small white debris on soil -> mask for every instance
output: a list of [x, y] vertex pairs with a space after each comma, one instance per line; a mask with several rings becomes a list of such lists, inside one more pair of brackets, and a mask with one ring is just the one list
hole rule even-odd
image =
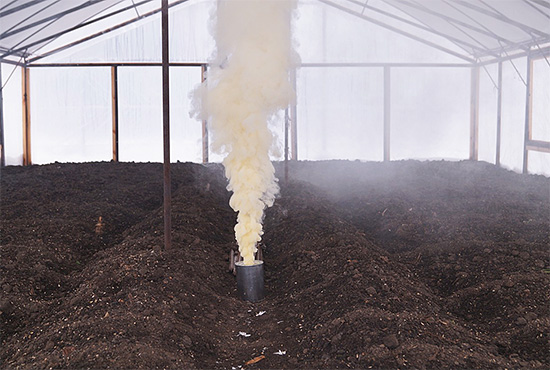
[[279, 350], [276, 352], [273, 353], [276, 355], [286, 355], [286, 351]]
[[245, 332], [240, 331], [238, 335], [241, 336], [245, 337], [249, 337], [252, 335]]
[[265, 314], [267, 312], [265, 311], [261, 311], [257, 313], [256, 316], [261, 316]]

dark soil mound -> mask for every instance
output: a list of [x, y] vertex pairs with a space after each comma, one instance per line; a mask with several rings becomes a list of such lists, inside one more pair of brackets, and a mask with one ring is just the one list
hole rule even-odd
[[73, 164], [4, 168], [1, 177], [0, 266], [0, 367], [7, 368], [459, 368], [550, 367], [550, 253], [550, 180], [546, 177], [518, 175], [487, 164], [471, 162], [416, 162], [368, 163], [335, 161], [290, 163], [290, 182], [281, 181], [281, 196], [266, 214], [264, 244], [266, 299], [254, 304], [237, 299], [235, 278], [228, 271], [228, 254], [235, 246], [233, 232], [236, 215], [229, 207], [223, 172], [219, 165], [173, 164], [173, 250], [163, 252], [162, 195], [162, 165], [156, 164], [111, 163]]

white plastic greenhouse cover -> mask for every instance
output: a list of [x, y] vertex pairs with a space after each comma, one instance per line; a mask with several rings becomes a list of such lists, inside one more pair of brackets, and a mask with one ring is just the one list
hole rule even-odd
[[[471, 70], [476, 65], [479, 69], [479, 159], [495, 164], [496, 156], [499, 59], [502, 66], [502, 108], [500, 165], [518, 171], [522, 171], [525, 129], [528, 53], [543, 55], [532, 59], [532, 140], [550, 142], [550, 64], [547, 57], [550, 43], [550, 2], [542, 0], [300, 0], [299, 16], [294, 25], [298, 48], [303, 64], [297, 74], [298, 152], [300, 159], [355, 159], [380, 161], [384, 159], [384, 108], [385, 78], [390, 78], [391, 159], [444, 159], [457, 160], [470, 158]], [[26, 64], [30, 71], [30, 107], [33, 164], [111, 160], [111, 63], [160, 62], [160, 0], [0, 0], [0, 48], [6, 164], [22, 164], [21, 68], [12, 64]], [[162, 161], [162, 120], [161, 73], [159, 66], [118, 66], [120, 161]], [[170, 0], [170, 56], [173, 63], [206, 63], [213, 49], [213, 41], [208, 33], [208, 19], [216, 1]], [[172, 160], [201, 162], [201, 123], [190, 119], [188, 94], [201, 79], [201, 66], [172, 66], [171, 71]], [[550, 152], [529, 151], [529, 172], [550, 175]], [[284, 135], [281, 116], [272, 126], [280, 141]], [[88, 67], [71, 66], [79, 63], [89, 63]], [[211, 154], [210, 160], [221, 159]]]

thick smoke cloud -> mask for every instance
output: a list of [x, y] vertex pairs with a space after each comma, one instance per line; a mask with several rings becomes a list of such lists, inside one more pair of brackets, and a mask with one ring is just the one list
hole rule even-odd
[[295, 96], [289, 77], [289, 71], [297, 65], [298, 58], [293, 46], [291, 34], [291, 20], [297, 5], [296, 0], [220, 0], [212, 16], [211, 31], [216, 43], [216, 50], [211, 60], [206, 81], [193, 94], [196, 118], [207, 119], [212, 137], [212, 150], [226, 155], [223, 161], [226, 176], [229, 181], [228, 190], [233, 192], [229, 205], [239, 214], [235, 228], [236, 239], [245, 264], [253, 264], [256, 247], [263, 233], [262, 223], [265, 208], [272, 206], [279, 189], [274, 169], [269, 157], [269, 152], [274, 144], [273, 135], [267, 125], [277, 112], [294, 102]]

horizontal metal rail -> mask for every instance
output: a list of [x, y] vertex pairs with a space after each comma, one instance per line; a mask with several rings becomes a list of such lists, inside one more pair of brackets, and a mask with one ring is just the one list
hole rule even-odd
[[[35, 64], [31, 63], [26, 66], [34, 68], [39, 67], [162, 67], [162, 62], [115, 62], [111, 63], [107, 62], [101, 62], [95, 63], [37, 63]], [[173, 62], [168, 65], [176, 67], [201, 67], [207, 63], [201, 63], [195, 62], [191, 63], [179, 62]]]
[[526, 149], [528, 150], [544, 152], [550, 153], [550, 142], [538, 140], [527, 140], [526, 145]]
[[543, 58], [545, 56], [550, 56], [550, 46], [546, 46], [539, 49], [534, 49], [520, 53], [503, 56], [478, 63], [479, 66], [484, 66], [489, 65], [500, 62], [505, 61], [516, 59], [529, 56], [533, 59]]
[[[381, 68], [383, 67], [406, 68], [412, 67], [417, 68], [470, 68], [476, 64], [462, 63], [393, 63], [367, 62], [363, 63], [359, 62], [341, 62], [339, 63], [303, 63], [297, 66], [299, 68], [311, 68], [334, 67], [368, 67]], [[28, 68], [52, 68], [75, 67], [161, 67], [163, 63], [157, 62], [119, 62], [107, 63], [99, 62], [97, 63], [44, 63], [28, 64]], [[209, 66], [208, 62], [194, 62], [190, 63], [182, 62], [172, 62], [168, 65], [172, 67], [196, 67]]]
[[451, 67], [449, 68], [458, 67], [463, 67], [470, 68], [476, 64], [464, 63], [408, 63], [390, 62], [386, 63], [376, 62], [368, 62], [362, 63], [360, 62], [356, 63], [352, 62], [348, 63], [342, 62], [344, 63], [303, 63], [297, 67], [301, 68], [314, 67], [398, 67], [417, 67], [421, 68], [424, 67], [428, 68], [437, 67]]

